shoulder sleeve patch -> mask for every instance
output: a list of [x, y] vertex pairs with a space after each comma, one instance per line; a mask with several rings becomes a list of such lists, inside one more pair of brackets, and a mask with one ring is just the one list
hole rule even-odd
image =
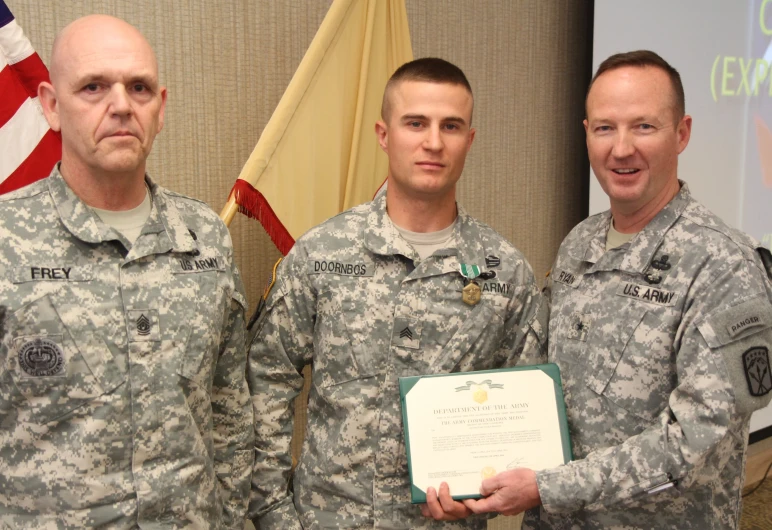
[[731, 308], [710, 316], [697, 326], [710, 349], [719, 354], [722, 359], [735, 396], [735, 405], [739, 413], [748, 414], [766, 406], [772, 398], [772, 377], [770, 373], [769, 350], [772, 346], [772, 308], [765, 297], [755, 297]]
[[772, 389], [772, 376], [770, 372], [769, 351], [767, 347], [752, 347], [743, 354], [743, 365], [750, 395], [758, 397], [763, 396], [769, 393]]
[[715, 348], [752, 335], [766, 329], [772, 328], [772, 307], [765, 297], [755, 297], [721, 312], [713, 314], [707, 318], [698, 326], [703, 336], [710, 347]]

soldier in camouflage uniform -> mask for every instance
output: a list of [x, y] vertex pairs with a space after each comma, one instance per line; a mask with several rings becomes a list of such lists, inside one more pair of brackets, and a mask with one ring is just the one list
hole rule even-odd
[[[485, 528], [486, 519], [479, 517], [446, 525], [422, 517], [420, 508], [410, 504], [410, 492], [397, 377], [495, 368], [542, 360], [546, 346], [539, 316], [543, 306], [531, 269], [521, 254], [492, 229], [467, 215], [455, 202], [455, 187], [475, 133], [471, 128], [472, 96], [468, 82], [459, 68], [439, 59], [418, 59], [399, 68], [386, 87], [381, 121], [375, 126], [379, 141], [390, 160], [387, 193], [324, 222], [301, 237], [279, 267], [249, 353], [248, 374], [256, 418], [256, 455], [249, 515], [259, 529], [340, 528]], [[313, 365], [305, 442], [300, 463], [291, 475], [292, 401], [303, 385], [302, 367]], [[465, 288], [478, 294], [463, 300]]]
[[536, 472], [524, 468], [507, 472], [482, 483], [487, 499], [465, 503], [477, 513], [492, 510], [512, 514], [541, 503], [541, 507], [526, 516], [525, 528], [558, 529], [737, 529], [739, 522], [750, 415], [770, 401], [769, 349], [772, 344], [771, 259], [769, 251], [746, 235], [727, 226], [691, 196], [685, 183], [677, 179], [677, 157], [690, 138], [691, 118], [684, 113], [683, 89], [678, 73], [655, 53], [642, 51], [611, 56], [599, 68], [588, 94], [585, 125], [591, 165], [611, 203], [611, 211], [590, 217], [575, 228], [562, 243], [545, 291], [551, 303], [549, 359], [561, 368], [575, 461], [558, 468]]
[[[163, 189], [144, 174], [146, 157], [162, 125], [166, 91], [158, 85], [156, 61], [150, 46], [136, 29], [112, 17], [90, 16], [71, 23], [56, 39], [52, 54], [51, 83], [42, 83], [39, 94], [49, 125], [63, 135], [62, 161], [47, 178], [0, 198], [0, 302], [4, 307], [3, 337], [0, 347], [0, 528], [70, 529], [97, 528], [243, 529], [252, 465], [252, 414], [245, 374], [244, 297], [227, 230], [207, 205]], [[137, 229], [122, 221], [141, 219]]]

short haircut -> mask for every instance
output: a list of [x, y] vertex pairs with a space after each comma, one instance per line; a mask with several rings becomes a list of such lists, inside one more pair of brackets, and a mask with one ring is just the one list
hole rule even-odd
[[637, 50], [624, 53], [620, 53], [610, 56], [601, 63], [591, 81], [587, 93], [587, 97], [585, 101], [585, 112], [587, 112], [587, 101], [591, 89], [596, 80], [603, 74], [610, 71], [625, 67], [640, 67], [638, 68], [651, 67], [658, 68], [664, 71], [669, 77], [673, 91], [675, 119], [677, 123], [685, 114], [685, 98], [683, 86], [679, 72], [660, 56], [654, 52], [649, 50]]
[[472, 88], [463, 71], [455, 65], [443, 59], [429, 57], [414, 60], [404, 64], [397, 69], [386, 84], [382, 101], [381, 114], [382, 119], [387, 120], [390, 115], [391, 109], [390, 92], [395, 86], [404, 81], [412, 81], [459, 85], [463, 86], [472, 96]]

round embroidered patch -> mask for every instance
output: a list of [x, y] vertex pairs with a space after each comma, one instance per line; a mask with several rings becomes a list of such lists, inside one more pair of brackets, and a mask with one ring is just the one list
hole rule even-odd
[[60, 374], [63, 370], [64, 366], [64, 356], [61, 347], [55, 342], [49, 339], [38, 337], [22, 345], [18, 353], [18, 361], [20, 366], [25, 373], [31, 376], [38, 377], [55, 376]]

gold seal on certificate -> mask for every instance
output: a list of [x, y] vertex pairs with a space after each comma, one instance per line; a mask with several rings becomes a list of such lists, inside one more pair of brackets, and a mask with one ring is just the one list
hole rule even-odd
[[480, 498], [479, 489], [483, 480], [507, 469], [526, 467], [536, 470], [553, 467], [566, 463], [572, 458], [559, 370], [553, 363], [485, 371], [399, 378], [399, 382], [413, 504], [426, 502], [426, 491], [430, 486], [439, 489], [440, 482], [448, 482], [453, 499]]

